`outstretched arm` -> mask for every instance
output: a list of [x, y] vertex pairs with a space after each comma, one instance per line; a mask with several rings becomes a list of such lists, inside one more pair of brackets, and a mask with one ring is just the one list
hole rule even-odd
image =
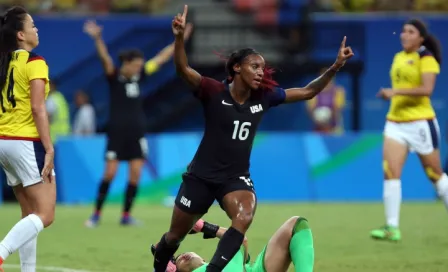
[[112, 59], [108, 52], [107, 46], [102, 38], [102, 28], [99, 26], [93, 21], [87, 21], [84, 25], [84, 32], [86, 33], [94, 40], [97, 51], [104, 68], [106, 75], [112, 75], [114, 72], [115, 67], [114, 66]]
[[[145, 67], [145, 72], [146, 74], [150, 74], [154, 73], [157, 69], [157, 68], [161, 66], [170, 60], [174, 53], [175, 45], [174, 41], [172, 43], [167, 46], [161, 50], [158, 54], [146, 62]], [[187, 23], [186, 26], [183, 37], [186, 42], [189, 38], [191, 34], [193, 27], [191, 23]]]
[[172, 29], [175, 36], [174, 49], [174, 60], [176, 68], [177, 74], [181, 77], [191, 86], [195, 88], [199, 88], [202, 78], [200, 74], [188, 65], [188, 60], [186, 55], [184, 41], [185, 43], [184, 34], [186, 31], [186, 19], [188, 11], [188, 7], [186, 4], [184, 8], [183, 14], [178, 14], [174, 19], [172, 23]]
[[308, 100], [313, 98], [323, 90], [330, 82], [335, 75], [344, 65], [347, 60], [351, 58], [354, 54], [351, 48], [345, 46], [346, 41], [346, 37], [344, 37], [339, 50], [337, 58], [335, 62], [327, 71], [304, 87], [300, 88], [291, 88], [285, 90], [286, 95], [285, 102], [288, 103], [296, 102], [304, 100]]

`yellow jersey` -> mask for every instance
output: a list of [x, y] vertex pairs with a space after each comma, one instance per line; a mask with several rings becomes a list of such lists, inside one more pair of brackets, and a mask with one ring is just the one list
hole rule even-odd
[[[398, 89], [402, 90], [420, 87], [422, 83], [422, 74], [429, 73], [440, 74], [440, 66], [431, 53], [423, 45], [417, 52], [407, 53], [403, 51], [396, 54], [391, 67], [390, 74], [393, 89]], [[433, 119], [435, 116], [435, 112], [431, 104], [430, 96], [418, 96], [396, 95], [392, 97], [387, 119], [396, 122], [405, 122], [428, 119]]]
[[23, 50], [18, 50], [13, 53], [9, 66], [6, 83], [0, 94], [0, 100], [1, 104], [0, 111], [0, 138], [17, 139], [38, 141], [40, 139], [32, 114], [31, 108], [30, 81], [37, 79], [42, 79], [46, 81], [45, 90], [45, 97], [48, 97], [49, 87], [49, 69], [44, 59], [40, 56], [34, 53]]

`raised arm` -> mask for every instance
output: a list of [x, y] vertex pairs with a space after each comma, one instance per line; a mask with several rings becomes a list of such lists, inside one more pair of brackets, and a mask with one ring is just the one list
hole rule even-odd
[[186, 19], [188, 11], [188, 6], [185, 4], [183, 14], [179, 14], [173, 19], [172, 26], [173, 33], [175, 37], [174, 48], [174, 61], [176, 68], [177, 74], [181, 77], [191, 86], [195, 88], [199, 88], [202, 78], [200, 74], [188, 65], [188, 61], [185, 50], [184, 40], [184, 34], [186, 31]]
[[102, 28], [93, 21], [87, 21], [84, 25], [84, 32], [87, 34], [94, 40], [97, 51], [104, 68], [106, 75], [112, 75], [114, 72], [115, 67], [114, 66], [112, 59], [108, 52], [107, 46], [102, 38]]
[[[158, 70], [158, 68], [170, 60], [173, 56], [175, 47], [175, 43], [173, 41], [172, 43], [168, 45], [164, 48], [155, 56], [146, 62], [145, 67], [145, 73], [147, 74], [151, 74]], [[187, 23], [186, 26], [184, 33], [184, 39], [186, 42], [189, 38], [192, 32], [193, 26], [191, 23]]]
[[347, 60], [351, 58], [354, 54], [351, 48], [345, 46], [346, 41], [346, 37], [344, 37], [339, 50], [337, 58], [335, 62], [327, 71], [304, 87], [300, 88], [293, 88], [285, 90], [286, 94], [285, 102], [288, 103], [296, 102], [304, 100], [308, 100], [314, 98], [318, 94], [325, 88], [335, 75], [344, 65]]

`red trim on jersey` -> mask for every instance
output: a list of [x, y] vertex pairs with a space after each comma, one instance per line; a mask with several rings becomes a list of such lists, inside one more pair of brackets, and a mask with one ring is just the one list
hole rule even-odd
[[32, 61], [38, 60], [42, 60], [45, 61], [45, 59], [43, 57], [39, 56], [35, 56], [30, 58], [29, 58], [27, 62], [28, 63]]
[[40, 138], [26, 137], [7, 136], [0, 136], [0, 139], [9, 140], [15, 140], [32, 141], [40, 141]]

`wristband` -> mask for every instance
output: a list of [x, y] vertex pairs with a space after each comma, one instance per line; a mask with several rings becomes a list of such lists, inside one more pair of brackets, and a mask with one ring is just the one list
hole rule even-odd
[[204, 220], [204, 225], [201, 231], [202, 232], [204, 233], [203, 238], [205, 239], [216, 238], [216, 235], [219, 229], [219, 226], [214, 224], [209, 223], [205, 221]]

